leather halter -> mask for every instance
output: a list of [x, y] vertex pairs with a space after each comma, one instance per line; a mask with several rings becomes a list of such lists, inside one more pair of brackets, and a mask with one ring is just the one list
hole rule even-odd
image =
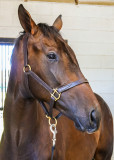
[[[29, 74], [33, 79], [34, 79], [42, 86], [50, 93], [51, 100], [50, 101], [50, 107], [49, 112], [47, 109], [45, 105], [42, 101], [38, 100], [40, 103], [46, 115], [52, 118], [53, 118], [53, 108], [55, 104], [56, 101], [60, 99], [62, 92], [64, 92], [76, 86], [80, 85], [84, 83], [88, 83], [88, 81], [84, 78], [78, 80], [70, 83], [66, 85], [59, 88], [54, 88], [54, 89], [52, 88], [47, 84], [35, 73], [31, 70], [31, 67], [28, 63], [28, 42], [29, 34], [25, 34], [24, 39], [23, 47], [24, 59], [24, 66], [23, 70], [26, 76], [27, 74], [27, 78]], [[28, 91], [32, 96], [32, 92], [31, 94], [28, 83], [28, 77], [27, 80], [26, 87]], [[59, 114], [54, 118], [59, 118], [61, 116], [61, 112], [60, 114]]]

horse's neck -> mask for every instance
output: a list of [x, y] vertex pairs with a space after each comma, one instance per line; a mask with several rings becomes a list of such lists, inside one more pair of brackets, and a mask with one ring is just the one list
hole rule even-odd
[[[25, 155], [29, 157], [27, 158], [33, 159], [34, 155], [38, 157], [40, 153], [40, 148], [42, 145], [42, 149], [44, 147], [48, 155], [49, 149], [46, 145], [49, 143], [51, 143], [51, 138], [49, 131], [49, 126], [48, 121], [45, 117], [45, 115], [40, 105], [36, 100], [30, 99], [25, 99], [19, 95], [15, 97], [15, 100], [10, 94], [11, 93], [7, 93], [5, 108], [4, 116], [5, 120], [4, 127], [5, 142], [7, 142], [7, 146], [9, 143], [9, 151], [11, 148], [11, 154], [13, 154], [12, 151], [12, 149], [15, 154], [14, 160], [15, 158], [16, 160], [18, 156], [17, 153], [17, 149], [20, 153], [21, 151], [22, 160], [24, 160], [24, 158], [23, 158]], [[26, 148], [23, 150], [24, 146]], [[9, 94], [10, 95], [10, 99], [9, 96]], [[34, 152], [37, 151], [36, 153]], [[12, 101], [13, 99], [13, 103]]]
[[[5, 104], [4, 109], [5, 110], [4, 113], [5, 122], [4, 127], [7, 128], [6, 126], [8, 126], [8, 127], [12, 133], [10, 133], [16, 136], [18, 134], [15, 132], [20, 132], [20, 136], [22, 136], [21, 138], [23, 138], [22, 132], [27, 136], [32, 135], [37, 126], [39, 125], [41, 117], [43, 113], [42, 109], [40, 108], [39, 104], [36, 100], [28, 98], [23, 97], [23, 96], [20, 90], [19, 85], [15, 82], [12, 87], [12, 89], [11, 90], [11, 86], [8, 86], [8, 90], [7, 92]], [[10, 83], [8, 84], [10, 85]], [[15, 138], [16, 140], [16, 137]]]
[[[45, 114], [39, 103], [37, 100], [24, 98], [20, 91], [19, 90], [19, 85], [16, 85], [16, 82], [15, 85], [12, 89], [13, 89], [11, 93], [11, 89], [8, 89], [5, 106], [4, 119], [5, 117], [4, 130], [5, 137], [7, 138], [7, 143], [9, 143], [9, 150], [12, 156], [14, 154], [15, 157], [11, 159], [18, 159], [17, 151], [21, 154], [22, 158], [20, 159], [25, 160], [24, 155], [26, 155], [29, 159], [33, 159], [34, 157], [35, 156], [42, 159], [42, 154], [44, 157], [44, 159], [50, 158], [51, 152], [52, 138], [52, 134], [49, 129], [48, 119], [45, 116]], [[64, 145], [61, 136], [63, 133], [60, 128], [63, 125], [61, 124], [58, 128], [61, 141], [61, 142], [58, 148], [59, 148]], [[57, 156], [62, 153], [57, 151]], [[56, 112], [55, 110], [55, 114], [57, 114]], [[14, 153], [12, 153], [12, 149], [13, 151]], [[60, 125], [60, 120], [59, 123]], [[22, 149], [25, 148], [24, 150]], [[45, 151], [45, 156], [44, 154]]]

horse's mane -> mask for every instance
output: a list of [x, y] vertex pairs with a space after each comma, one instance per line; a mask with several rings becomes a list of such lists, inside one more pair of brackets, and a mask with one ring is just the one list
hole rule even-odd
[[38, 26], [41, 31], [45, 37], [51, 38], [52, 36], [56, 41], [56, 39], [61, 37], [62, 39], [60, 32], [58, 32], [58, 31], [54, 26], [50, 26], [45, 23], [39, 23]]

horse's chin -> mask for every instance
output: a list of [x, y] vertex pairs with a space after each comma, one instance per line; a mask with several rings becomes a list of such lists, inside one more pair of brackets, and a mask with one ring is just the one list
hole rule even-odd
[[84, 132], [88, 134], [92, 134], [98, 130], [97, 128], [91, 129], [93, 128], [88, 129], [90, 128], [86, 128], [79, 122], [80, 123], [74, 122], [74, 124], [75, 128], [82, 132]]
[[89, 134], [92, 134], [96, 132], [98, 129], [88, 129], [85, 131]]

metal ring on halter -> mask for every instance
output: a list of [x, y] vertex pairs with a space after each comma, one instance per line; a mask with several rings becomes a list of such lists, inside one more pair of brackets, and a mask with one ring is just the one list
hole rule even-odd
[[55, 124], [54, 124], [56, 127], [57, 123], [57, 119], [54, 117], [52, 118], [46, 115], [46, 119], [47, 117], [49, 119], [49, 123], [50, 127], [52, 124], [51, 123], [51, 119], [54, 119], [55, 120]]
[[31, 71], [31, 67], [28, 63], [27, 65], [23, 67], [23, 71], [26, 72]]

